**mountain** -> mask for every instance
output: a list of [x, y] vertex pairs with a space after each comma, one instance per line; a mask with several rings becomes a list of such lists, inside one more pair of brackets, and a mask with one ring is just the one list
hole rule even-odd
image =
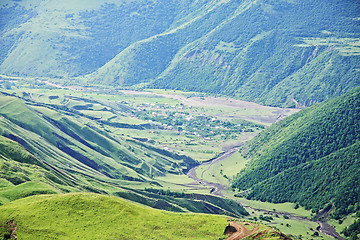
[[250, 165], [238, 174], [232, 187], [246, 191], [242, 193], [249, 198], [272, 202], [296, 202], [314, 212], [318, 212], [323, 209], [332, 210], [332, 215], [335, 219], [339, 219], [346, 215], [360, 211], [360, 186], [359, 182], [360, 170], [360, 88], [357, 87], [346, 94], [303, 110], [273, 125], [259, 134], [241, 152], [251, 160]]
[[60, 82], [70, 84], [103, 84], [123, 87], [136, 85], [157, 88], [167, 88], [223, 94], [268, 105], [301, 107], [308, 106], [342, 94], [359, 85], [360, 51], [359, 45], [360, 27], [360, 2], [351, 0], [343, 1], [332, 0], [328, 1], [256, 0], [236, 1], [210, 0], [188, 1], [181, 0], [99, 1], [84, 4], [79, 1], [14, 1], [6, 0], [1, 3], [0, 38], [1, 50], [0, 57], [0, 73], [7, 75], [56, 78]]

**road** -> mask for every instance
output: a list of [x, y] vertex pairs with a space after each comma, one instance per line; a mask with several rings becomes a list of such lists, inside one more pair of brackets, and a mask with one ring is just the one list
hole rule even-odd
[[[188, 171], [187, 175], [194, 180], [200, 184], [210, 187], [212, 189], [210, 193], [217, 196], [224, 197], [223, 192], [225, 190], [229, 187], [219, 183], [217, 183], [206, 181], [202, 179], [205, 171], [208, 171], [213, 164], [217, 162], [222, 161], [233, 155], [233, 154], [239, 150], [239, 146], [232, 148], [217, 157], [205, 162], [200, 165], [193, 168]], [[307, 218], [303, 217], [296, 216], [286, 212], [280, 212], [264, 210], [264, 209], [253, 208], [249, 206], [245, 206], [241, 201], [236, 201], [247, 209], [252, 210], [257, 210], [261, 211], [265, 213], [271, 213], [281, 215], [285, 215], [290, 218], [300, 220], [311, 222], [315, 222], [319, 224], [318, 231], [326, 235], [336, 238], [340, 240], [345, 240], [345, 238], [341, 237], [339, 233], [331, 226], [326, 222], [312, 220]], [[202, 172], [200, 178], [197, 174], [196, 171], [199, 166], [207, 166], [207, 168]]]

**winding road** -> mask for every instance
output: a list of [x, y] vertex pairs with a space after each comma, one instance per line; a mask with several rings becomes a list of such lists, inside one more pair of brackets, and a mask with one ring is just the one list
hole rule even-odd
[[[228, 158], [232, 155], [239, 150], [239, 145], [228, 150], [216, 157], [208, 161], [203, 163], [200, 165], [196, 166], [189, 170], [187, 174], [190, 178], [194, 180], [200, 184], [210, 187], [212, 189], [210, 193], [217, 196], [224, 197], [223, 192], [225, 190], [229, 187], [219, 183], [210, 182], [202, 179], [205, 171], [208, 171], [213, 164], [217, 162], [222, 161]], [[245, 208], [251, 210], [257, 210], [261, 211], [265, 213], [271, 213], [281, 215], [285, 215], [290, 218], [300, 220], [311, 222], [315, 222], [319, 224], [318, 231], [326, 235], [336, 238], [340, 240], [345, 240], [345, 238], [341, 237], [339, 233], [331, 226], [326, 222], [313, 220], [303, 217], [296, 216], [286, 212], [280, 212], [264, 210], [264, 209], [253, 208], [249, 206], [245, 206], [241, 201], [236, 201], [240, 204]], [[202, 172], [200, 177], [198, 177], [196, 171], [199, 166], [207, 166], [203, 172]]]

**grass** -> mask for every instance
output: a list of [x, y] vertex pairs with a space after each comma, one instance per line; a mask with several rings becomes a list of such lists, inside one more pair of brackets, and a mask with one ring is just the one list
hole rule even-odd
[[305, 217], [309, 218], [313, 217], [311, 211], [307, 210], [306, 210], [302, 207], [300, 207], [296, 209], [294, 208], [295, 204], [293, 203], [273, 203], [257, 201], [253, 200], [249, 200], [245, 198], [236, 198], [245, 205], [250, 206], [254, 208], [262, 209], [266, 210], [273, 211], [281, 212], [285, 212], [289, 213], [293, 215]]
[[196, 171], [198, 176], [202, 176], [204, 180], [212, 182], [218, 182], [227, 185], [229, 184], [229, 180], [235, 175], [242, 169], [245, 167], [248, 160], [242, 157], [240, 153], [236, 151], [231, 157], [221, 161], [215, 163], [209, 166], [210, 165], [204, 165], [199, 167]]
[[338, 220], [332, 219], [328, 222], [330, 225], [334, 227], [337, 231], [338, 232], [342, 232], [345, 228], [354, 223], [354, 221], [358, 218], [356, 218], [355, 214], [351, 214], [353, 215], [349, 215], [343, 219], [341, 225]]
[[[334, 238], [325, 235], [320, 233], [320, 236], [315, 238], [314, 234], [318, 226], [318, 224], [314, 222], [310, 222], [301, 220], [291, 219], [287, 219], [280, 215], [270, 214], [265, 213], [260, 211], [255, 210], [253, 211], [249, 211], [250, 215], [249, 219], [254, 219], [256, 216], [256, 221], [278, 229], [285, 234], [294, 238], [309, 239], [307, 240], [316, 239], [321, 239], [330, 240]], [[260, 220], [260, 214], [264, 217], [271, 217], [274, 219], [270, 221]]]
[[231, 177], [237, 174], [240, 170], [244, 169], [247, 163], [248, 163], [248, 159], [243, 158], [239, 152], [237, 152], [234, 154], [229, 158], [221, 162], [223, 171], [224, 174], [230, 177]]
[[155, 178], [160, 181], [172, 183], [177, 184], [188, 184], [194, 181], [185, 175], [180, 175], [168, 174], [168, 175], [160, 177]]
[[202, 185], [196, 184], [192, 185], [190, 184], [195, 182], [191, 179], [185, 175], [179, 175], [167, 174], [166, 176], [154, 178], [163, 186], [158, 188], [168, 190], [179, 192], [192, 193], [205, 194], [209, 194], [209, 193], [211, 189]]
[[19, 199], [30, 196], [34, 195], [43, 194], [53, 194], [57, 193], [54, 188], [49, 185], [46, 184], [41, 182], [27, 182], [14, 186], [0, 187], [0, 205], [3, 204]]
[[17, 236], [21, 239], [49, 239], [53, 238], [60, 239], [178, 239], [218, 239], [222, 234], [227, 224], [226, 217], [200, 214], [179, 214], [157, 210], [132, 203], [118, 198], [93, 194], [76, 193], [78, 194], [71, 194], [48, 196], [36, 196], [20, 200], [4, 205], [0, 207], [0, 220], [2, 224], [13, 219], [18, 226]]

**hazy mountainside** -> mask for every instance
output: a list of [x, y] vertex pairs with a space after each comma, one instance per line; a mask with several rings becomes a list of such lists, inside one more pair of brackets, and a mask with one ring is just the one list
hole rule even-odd
[[[303, 105], [309, 105], [343, 93], [355, 86], [359, 85], [359, 39], [360, 26], [357, 17], [359, 17], [359, 3], [355, 1], [254, 1], [250, 3], [244, 1], [233, 11], [229, 17], [210, 32], [193, 44], [188, 45], [179, 52], [166, 70], [158, 77], [153, 86], [211, 92], [216, 93], [222, 92], [249, 100], [255, 100], [270, 105], [295, 106], [296, 101]], [[228, 6], [233, 2], [229, 1]]]
[[221, 93], [271, 105], [293, 106], [298, 105], [310, 105], [344, 93], [359, 84], [360, 54], [359, 42], [360, 32], [360, 3], [356, 1], [321, 0], [289, 1], [256, 0], [238, 1], [207, 0], [195, 1], [163, 0], [119, 1], [91, 1], [85, 5], [78, 1], [28, 1], [5, 1], [2, 5], [0, 43], [3, 50], [0, 54], [0, 73], [11, 75], [61, 78], [66, 82], [77, 76], [90, 82], [126, 86], [142, 83], [150, 83], [151, 87], [169, 88], [216, 93]]
[[252, 159], [251, 163], [244, 171], [240, 172], [232, 186], [241, 190], [248, 190], [247, 197], [272, 202], [297, 202], [306, 207], [311, 208], [316, 212], [324, 208], [334, 206], [333, 217], [338, 218], [351, 213], [360, 211], [360, 185], [359, 181], [360, 169], [360, 88], [358, 87], [343, 96], [324, 102], [299, 112], [272, 126], [255, 137], [247, 147], [243, 149], [243, 154]]
[[0, 70], [4, 73], [34, 76], [59, 77], [78, 76], [93, 72], [105, 64], [126, 48], [139, 41], [161, 33], [173, 26], [182, 24], [184, 18], [195, 13], [210, 1], [198, 1], [194, 3], [190, 1], [155, 1], [151, 0], [131, 1], [92, 1], [85, 4], [80, 1], [33, 1], [3, 1], [1, 10], [3, 14], [1, 21], [1, 41], [2, 47], [1, 58], [2, 62]]
[[159, 194], [132, 189], [138, 185], [158, 187], [162, 186], [152, 178], [169, 174], [180, 174], [196, 164], [193, 159], [150, 146], [135, 139], [121, 138], [99, 128], [96, 121], [91, 121], [76, 111], [65, 106], [59, 109], [54, 105], [35, 103], [28, 99], [26, 103], [18, 98], [8, 96], [0, 96], [0, 204], [2, 204], [31, 195], [80, 191], [87, 192], [92, 192], [119, 196], [157, 208], [181, 212], [187, 211], [229, 215], [236, 216], [248, 214], [241, 205], [229, 200], [201, 195], [160, 196]]

